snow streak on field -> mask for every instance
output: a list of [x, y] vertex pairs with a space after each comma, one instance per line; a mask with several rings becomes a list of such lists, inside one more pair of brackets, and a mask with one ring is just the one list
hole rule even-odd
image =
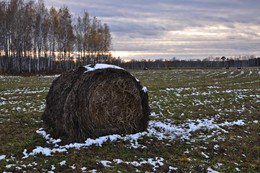
[[[165, 70], [132, 72], [148, 89], [152, 111], [148, 129], [146, 132], [123, 136], [116, 134], [93, 139], [88, 139], [83, 143], [64, 144], [61, 139], [55, 139], [43, 128], [40, 117], [45, 107], [45, 97], [53, 77], [35, 77], [29, 78], [0, 76], [0, 126], [2, 130], [1, 138], [0, 163], [3, 171], [22, 171], [59, 172], [63, 171], [94, 172], [146, 172], [224, 172], [228, 171], [241, 172], [259, 171], [259, 156], [254, 155], [260, 150], [255, 144], [259, 139], [260, 85], [260, 69], [206, 70], [190, 69], [192, 70]], [[20, 144], [13, 142], [20, 139]], [[16, 147], [10, 148], [11, 144]]]

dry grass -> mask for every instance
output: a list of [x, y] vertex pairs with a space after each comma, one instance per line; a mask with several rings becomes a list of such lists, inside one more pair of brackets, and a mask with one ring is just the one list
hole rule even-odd
[[[108, 141], [101, 146], [93, 146], [77, 149], [73, 148], [61, 153], [55, 153], [51, 156], [46, 156], [39, 154], [22, 159], [25, 148], [30, 152], [37, 146], [55, 148], [53, 144], [49, 144], [39, 135], [35, 131], [44, 125], [40, 121], [44, 108], [44, 99], [53, 78], [33, 77], [24, 78], [16, 77], [0, 77], [0, 99], [5, 98], [5, 105], [1, 100], [0, 111], [0, 156], [6, 155], [5, 159], [0, 160], [0, 171], [13, 172], [46, 172], [50, 171], [59, 172], [87, 172], [94, 170], [101, 172], [135, 172], [139, 171], [158, 172], [208, 172], [212, 170], [220, 172], [260, 172], [260, 149], [259, 145], [260, 97], [260, 68], [248, 69], [232, 69], [188, 69], [166, 70], [133, 71], [134, 76], [138, 78], [149, 90], [150, 103], [153, 113], [151, 117], [153, 122], [161, 122], [176, 127], [174, 131], [163, 131], [164, 129], [157, 128], [158, 134], [165, 134], [165, 138], [161, 139], [157, 136], [144, 135], [137, 140], [139, 147], [133, 148], [134, 142], [119, 140], [112, 142]], [[232, 123], [242, 121], [244, 125], [222, 125], [226, 123]], [[190, 126], [199, 127], [204, 124], [209, 126], [202, 126], [196, 130], [190, 131]], [[104, 160], [109, 162], [109, 167], [102, 164]], [[154, 165], [147, 163], [148, 160], [153, 161]], [[66, 161], [65, 166], [59, 163]], [[155, 127], [151, 125], [150, 129]]]

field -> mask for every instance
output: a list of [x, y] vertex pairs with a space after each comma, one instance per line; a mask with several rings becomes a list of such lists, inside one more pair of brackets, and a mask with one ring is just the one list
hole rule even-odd
[[225, 172], [260, 172], [260, 68], [255, 68], [241, 69], [183, 69], [136, 71], [130, 71], [149, 91], [149, 102], [152, 110], [150, 123], [147, 132], [124, 136], [116, 135], [107, 136], [96, 139], [87, 139], [85, 143], [64, 144], [61, 139], [53, 139], [42, 127], [41, 115], [45, 107], [45, 99], [54, 76], [26, 77], [0, 76], [0, 172], [106, 172], [206, 172], [210, 173]]

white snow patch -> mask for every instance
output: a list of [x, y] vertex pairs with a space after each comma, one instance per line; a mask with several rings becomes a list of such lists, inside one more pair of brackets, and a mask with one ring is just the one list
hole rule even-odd
[[[0, 100], [1, 102], [0, 101], [0, 106], [2, 106], [7, 104], [9, 104], [5, 101]], [[0, 97], [0, 99], [1, 99], [1, 98]]]
[[0, 157], [0, 161], [5, 159], [6, 157], [6, 155], [1, 155]]
[[101, 160], [100, 163], [105, 167], [111, 167], [109, 164], [113, 163], [110, 161], [105, 160]]
[[225, 165], [222, 163], [219, 163], [215, 164], [219, 167], [221, 167]]
[[7, 99], [3, 97], [0, 97], [0, 101], [7, 101]]
[[236, 170], [236, 171], [240, 172], [240, 169], [239, 168], [235, 168]]
[[65, 166], [66, 165], [66, 161], [64, 161], [66, 160], [62, 161], [58, 164], [61, 166]]
[[54, 165], [51, 165], [51, 169], [53, 172], [56, 168]]
[[113, 162], [117, 164], [124, 163], [124, 161], [120, 159], [113, 159]]
[[148, 164], [152, 165], [153, 166], [153, 170], [156, 171], [158, 167], [159, 168], [161, 166], [165, 165], [164, 164], [163, 162], [164, 160], [165, 159], [161, 158], [156, 157], [155, 160], [151, 159], [152, 158], [148, 159]]
[[76, 167], [74, 163], [73, 165], [69, 167], [73, 170], [77, 169], [76, 168]]
[[54, 153], [57, 153], [66, 152], [70, 149], [75, 149], [86, 148], [90, 146], [95, 145], [100, 147], [104, 144], [103, 143], [110, 141], [111, 142], [118, 140], [130, 141], [131, 142], [135, 144], [133, 145], [138, 145], [138, 142], [135, 141], [139, 139], [139, 138], [147, 134], [147, 132], [142, 132], [138, 133], [129, 135], [122, 136], [117, 134], [113, 135], [104, 136], [94, 139], [89, 138], [84, 142], [86, 143], [74, 143], [68, 144], [64, 146], [60, 146], [56, 145], [55, 146], [54, 148], [41, 147], [41, 146], [36, 147], [32, 152], [28, 154], [26, 148], [23, 153], [24, 155], [23, 159], [28, 158], [28, 156], [33, 156], [39, 154], [45, 155], [46, 156], [50, 156]]
[[[113, 162], [117, 164], [119, 164], [124, 163], [128, 165], [132, 165], [136, 167], [140, 167], [140, 166], [149, 164], [150, 165], [153, 167], [153, 171], [155, 171], [160, 167], [164, 165], [163, 160], [164, 162], [164, 158], [158, 157], [154, 157], [156, 158], [146, 158], [148, 159], [141, 158], [137, 161], [124, 161], [120, 159], [114, 159]], [[111, 163], [109, 160], [108, 163]]]
[[44, 128], [41, 128], [35, 132], [39, 134], [47, 141], [48, 144], [56, 144], [62, 141], [60, 140], [62, 139], [54, 139], [50, 137], [50, 134], [48, 134], [42, 129]]
[[23, 154], [24, 155], [23, 159], [25, 159], [29, 157], [28, 152], [27, 154], [27, 149], [24, 149]]
[[[167, 122], [154, 121], [150, 121], [148, 127], [147, 132], [142, 132], [134, 134], [124, 135], [118, 135], [118, 134], [103, 136], [95, 139], [87, 138], [84, 143], [73, 143], [62, 146], [58, 145], [55, 141], [60, 141], [50, 137], [50, 135], [45, 132], [42, 128], [36, 131], [46, 139], [47, 143], [51, 143], [54, 144], [54, 148], [50, 148], [38, 146], [29, 153], [24, 148], [23, 155], [24, 155], [23, 159], [39, 154], [45, 155], [46, 156], [50, 156], [55, 153], [67, 152], [70, 149], [74, 149], [87, 148], [94, 145], [101, 147], [106, 142], [111, 142], [120, 140], [125, 141], [130, 141], [130, 148], [146, 148], [146, 146], [138, 144], [138, 140], [144, 136], [151, 137], [155, 137], [160, 140], [172, 140], [178, 137], [182, 139], [186, 139], [189, 140], [192, 133], [198, 130], [203, 129], [218, 129], [226, 133], [229, 133], [221, 127], [230, 126], [235, 126], [233, 125], [241, 126], [245, 125], [244, 120], [239, 120], [231, 122], [226, 122], [219, 124], [215, 123], [213, 118], [211, 119], [205, 119], [189, 120], [185, 123], [180, 125], [176, 125], [170, 120], [166, 120]], [[202, 137], [208, 138], [208, 136], [204, 136]]]
[[147, 87], [145, 87], [145, 85], [142, 89], [142, 92], [143, 90], [146, 94], [148, 91]]
[[203, 152], [200, 153], [207, 159], [209, 159], [209, 156], [207, 155]]
[[16, 166], [15, 164], [10, 164], [5, 166], [7, 167], [5, 168], [9, 169]]
[[20, 170], [22, 170], [22, 168], [18, 166], [14, 168], [19, 171]]
[[217, 144], [216, 145], [215, 144], [213, 148], [215, 149], [213, 150], [217, 150], [221, 147]]
[[86, 72], [94, 71], [100, 69], [105, 69], [109, 68], [118, 69], [125, 70], [122, 68], [114, 65], [106, 64], [95, 64], [95, 66], [91, 65], [89, 65], [83, 66], [88, 70]]
[[178, 169], [178, 168], [171, 166], [169, 166], [169, 171], [177, 171]]
[[33, 153], [37, 154], [41, 154], [47, 156], [51, 156], [51, 149], [49, 148], [44, 147], [40, 147], [38, 146], [37, 148], [33, 150]]
[[54, 153], [58, 153], [56, 152], [60, 153], [65, 152], [68, 150], [64, 148], [53, 148], [53, 149], [45, 147], [37, 146], [36, 148], [32, 150], [32, 152], [28, 154], [27, 151], [27, 150], [26, 148], [23, 152], [24, 155], [23, 159], [25, 159], [29, 157], [30, 156], [34, 156], [40, 154], [47, 156], [51, 156]]
[[211, 89], [218, 89], [222, 87], [214, 86], [209, 86], [206, 88]]
[[208, 173], [221, 173], [219, 172], [214, 170], [210, 167], [207, 169]]
[[184, 124], [177, 126], [170, 122], [164, 122], [150, 121], [149, 127], [148, 130], [148, 136], [154, 136], [158, 138], [159, 140], [166, 139], [170, 140], [176, 138], [176, 136], [179, 136], [180, 138], [187, 139], [191, 136], [191, 133], [201, 129], [219, 129], [226, 133], [228, 132], [220, 127], [231, 126], [237, 125], [242, 126], [246, 124], [242, 121], [244, 120], [239, 120], [232, 122], [226, 122], [221, 124], [217, 124], [215, 123], [213, 118], [211, 119], [206, 119], [188, 120], [186, 124]]
[[244, 121], [242, 120], [236, 120], [238, 121], [231, 122], [227, 122], [227, 121], [224, 123], [220, 124], [220, 126], [235, 126], [233, 125], [241, 126], [245, 125]]
[[95, 169], [91, 170], [90, 170], [87, 172], [93, 173], [97, 173], [97, 170]]
[[84, 172], [88, 169], [85, 167], [83, 167], [80, 169]]
[[56, 78], [60, 76], [60, 74], [55, 74], [57, 75], [48, 75], [42, 77], [44, 78]]
[[156, 117], [157, 115], [155, 112], [151, 112], [150, 116], [152, 117]]

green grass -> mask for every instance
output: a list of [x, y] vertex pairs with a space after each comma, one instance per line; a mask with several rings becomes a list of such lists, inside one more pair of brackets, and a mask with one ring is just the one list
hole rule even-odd
[[[177, 136], [177, 131], [167, 134], [176, 138], [166, 138], [161, 140], [156, 137], [144, 136], [138, 139], [138, 143], [146, 147], [131, 148], [131, 142], [119, 140], [105, 143], [101, 146], [92, 146], [79, 149], [70, 149], [66, 152], [56, 153], [51, 156], [45, 156], [40, 154], [23, 159], [23, 153], [25, 149], [29, 152], [39, 146], [52, 148], [54, 144], [49, 144], [35, 131], [43, 126], [41, 116], [44, 110], [45, 97], [54, 78], [48, 77], [16, 77], [0, 76], [0, 157], [6, 155], [5, 159], [0, 160], [0, 172], [46, 172], [50, 171], [59, 172], [81, 172], [93, 170], [100, 172], [156, 172], [192, 172], [206, 172], [210, 169], [221, 172], [260, 172], [260, 134], [260, 69], [253, 68], [239, 70], [235, 69], [184, 69], [162, 70], [132, 71], [133, 75], [149, 90], [149, 102], [153, 112], [152, 121], [165, 123], [169, 122], [183, 130], [188, 129], [191, 123], [197, 125], [212, 120], [220, 128], [211, 128], [203, 127], [189, 133], [189, 137]], [[245, 125], [222, 125], [228, 122], [236, 122], [242, 120]], [[142, 161], [151, 159], [159, 161], [155, 165], [147, 164]], [[103, 166], [102, 160], [110, 161], [110, 167]], [[66, 161], [66, 165], [60, 165], [61, 161]], [[123, 162], [116, 162], [118, 158]]]

